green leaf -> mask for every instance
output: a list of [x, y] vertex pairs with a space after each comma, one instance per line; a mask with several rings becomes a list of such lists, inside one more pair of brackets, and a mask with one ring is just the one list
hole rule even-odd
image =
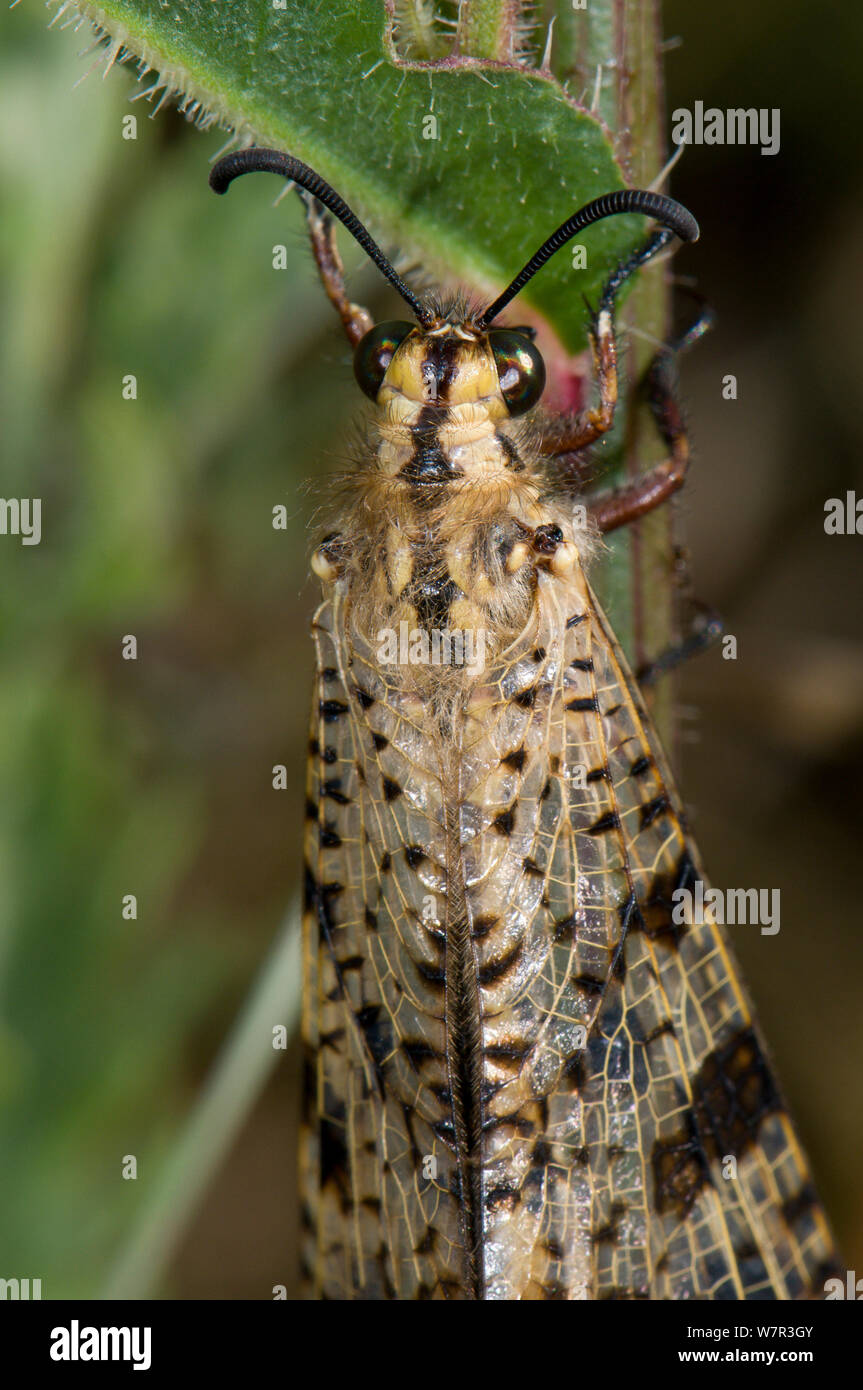
[[[380, 0], [339, 0], [319, 6], [287, 0], [283, 10], [268, 0], [235, 0], [229, 7], [202, 0], [167, 5], [161, 0], [114, 0], [100, 5], [81, 4], [82, 11], [151, 67], [141, 81], [152, 90], [182, 91], [195, 114], [233, 127], [241, 137], [285, 149], [311, 164], [340, 191], [386, 245], [439, 277], [491, 296], [502, 288], [547, 235], [580, 204], [625, 183], [605, 127], [570, 98], [554, 76], [522, 66], [453, 56], [433, 66], [400, 59], [387, 6]], [[644, 219], [620, 216], [584, 233], [588, 269], [573, 271], [571, 247], [558, 254], [523, 294], [572, 352], [584, 346], [586, 318], [582, 295], [594, 300], [609, 269], [643, 235]], [[263, 196], [244, 188], [243, 197]]]

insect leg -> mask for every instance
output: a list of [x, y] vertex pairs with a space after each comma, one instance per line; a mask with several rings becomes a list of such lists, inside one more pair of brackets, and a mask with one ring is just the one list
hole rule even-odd
[[662, 504], [682, 486], [689, 463], [690, 452], [688, 439], [677, 396], [676, 362], [678, 355], [701, 337], [709, 329], [711, 317], [706, 310], [685, 334], [674, 344], [657, 352], [645, 374], [644, 385], [651, 410], [661, 435], [669, 450], [669, 457], [646, 472], [636, 480], [599, 499], [589, 507], [590, 514], [601, 532], [607, 532], [638, 519]]
[[704, 603], [694, 599], [690, 630], [681, 641], [668, 647], [655, 658], [643, 664], [635, 673], [640, 686], [652, 685], [691, 658], [707, 650], [718, 641], [724, 630], [723, 620], [716, 610]]
[[[618, 397], [618, 380], [617, 353], [612, 313], [593, 315], [589, 335], [593, 366], [593, 373], [599, 392], [599, 400], [595, 405], [570, 417], [562, 416], [543, 432], [540, 450], [543, 455], [557, 457], [578, 453], [599, 438], [611, 428]], [[573, 460], [565, 459], [565, 465], [570, 472]]]
[[373, 324], [373, 319], [365, 308], [350, 301], [345, 290], [343, 265], [337, 248], [333, 220], [320, 203], [311, 196], [300, 194], [306, 207], [307, 220], [312, 250], [326, 294], [340, 316], [345, 333], [352, 346], [356, 345]]
[[[595, 380], [600, 391], [597, 404], [570, 417], [563, 416], [545, 432], [540, 447], [541, 454], [555, 457], [577, 453], [593, 443], [611, 428], [619, 395], [617, 353], [614, 325], [614, 310], [617, 293], [628, 278], [663, 247], [671, 237], [670, 230], [664, 228], [655, 232], [629, 257], [618, 265], [607, 279], [600, 298], [598, 310], [591, 313], [590, 342]], [[573, 471], [573, 461], [567, 459], [566, 468]]]

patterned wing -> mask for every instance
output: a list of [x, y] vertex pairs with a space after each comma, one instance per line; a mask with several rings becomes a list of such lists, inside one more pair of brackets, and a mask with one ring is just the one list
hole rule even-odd
[[309, 1052], [309, 1120], [305, 1164], [308, 1267], [316, 1294], [332, 1298], [795, 1298], [819, 1291], [831, 1266], [831, 1240], [723, 934], [713, 922], [676, 923], [671, 895], [703, 878], [695, 852], [684, 833], [676, 795], [631, 678], [580, 570], [568, 581], [540, 571], [531, 621], [512, 646], [458, 698], [422, 699], [379, 663], [352, 629], [340, 585], [316, 617], [320, 691], [313, 724], [309, 805], [305, 1039]]
[[[617, 812], [623, 827], [636, 908], [625, 945], [619, 1006], [610, 998], [600, 1012], [585, 1077], [584, 1104], [597, 1103], [596, 1079], [620, 1072], [620, 1089], [612, 1093], [619, 1111], [633, 1114], [632, 1145], [637, 1133], [642, 1155], [653, 1267], [647, 1288], [650, 1298], [790, 1299], [823, 1294], [824, 1279], [835, 1269], [831, 1237], [723, 929], [705, 911], [704, 920], [676, 923], [670, 907], [673, 890], [706, 885], [696, 851], [687, 843], [677, 797], [660, 749], [603, 616], [594, 602], [592, 625], [597, 697], [603, 709], [621, 707], [607, 723], [607, 747]], [[615, 1260], [612, 1240], [598, 1264], [598, 1284], [606, 1295], [641, 1291], [625, 1238]], [[615, 1208], [614, 1171], [607, 1163], [605, 1203], [610, 1214]], [[607, 1093], [605, 1144], [617, 1142]]]
[[494, 681], [474, 694], [465, 736], [466, 764], [474, 770], [463, 808], [466, 872], [481, 986], [486, 1105], [483, 1156], [485, 1297], [493, 1298], [796, 1298], [821, 1291], [833, 1257], [830, 1236], [723, 933], [712, 920], [679, 926], [672, 917], [672, 894], [704, 877], [684, 830], [673, 784], [613, 637], [580, 571], [569, 584], [540, 575], [535, 628], [501, 662]]
[[343, 596], [337, 593], [315, 615], [319, 695], [313, 715], [308, 802], [305, 1021], [308, 1114], [304, 1147], [305, 1265], [313, 1296], [329, 1298], [399, 1299], [464, 1296], [464, 1239], [458, 1179], [453, 1163], [445, 1025], [444, 905], [446, 894], [446, 814], [442, 802], [441, 746], [423, 703], [394, 688], [355, 633], [347, 639]]

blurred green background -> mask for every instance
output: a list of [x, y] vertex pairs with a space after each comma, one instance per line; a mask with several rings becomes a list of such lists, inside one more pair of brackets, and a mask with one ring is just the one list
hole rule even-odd
[[[45, 32], [49, 11], [28, 2], [3, 15], [0, 66], [0, 424], [4, 495], [43, 498], [42, 544], [0, 543], [0, 1199], [0, 1276], [42, 1278], [44, 1297], [97, 1296], [125, 1245], [296, 892], [311, 649], [307, 634], [316, 588], [307, 577], [308, 523], [324, 494], [317, 483], [346, 460], [356, 396], [346, 347], [313, 273], [296, 199], [212, 198], [205, 178], [222, 135], [197, 131], [169, 108], [151, 120], [128, 67], [81, 83], [89, 32]], [[856, 1166], [863, 1144], [859, 1059], [863, 1042], [863, 945], [858, 897], [863, 759], [863, 538], [824, 536], [824, 500], [862, 486], [860, 180], [851, 134], [857, 127], [856, 61], [863, 25], [855, 10], [835, 14], [819, 49], [808, 4], [731, 4], [702, 14], [671, 0], [664, 29], [684, 42], [667, 53], [668, 106], [780, 107], [782, 146], [776, 158], [729, 146], [690, 148], [674, 173], [673, 190], [702, 221], [698, 284], [717, 311], [718, 327], [683, 366], [696, 461], [682, 506], [698, 595], [719, 607], [740, 648], [736, 663], [714, 651], [694, 661], [679, 681], [682, 779], [714, 883], [782, 889], [782, 930], [776, 938], [738, 927], [735, 943], [849, 1266], [863, 1268], [863, 1193]], [[160, 1291], [172, 1297], [262, 1297], [294, 1281], [297, 1048], [288, 1050], [199, 1203]], [[354, 297], [384, 305], [376, 277], [344, 243]], [[721, 377], [738, 376], [739, 400], [721, 400]], [[121, 1181], [123, 1155], [138, 1156], [138, 1181]], [[123, 635], [137, 635], [139, 660], [121, 660]], [[289, 530], [272, 529], [272, 507], [287, 505]], [[272, 767], [288, 766], [288, 790], [272, 790]], [[122, 139], [122, 117], [137, 114], [138, 140]], [[121, 899], [137, 894], [138, 920], [123, 920]], [[272, 269], [274, 244], [287, 245], [288, 270]], [[137, 376], [138, 400], [122, 399], [122, 378]]]

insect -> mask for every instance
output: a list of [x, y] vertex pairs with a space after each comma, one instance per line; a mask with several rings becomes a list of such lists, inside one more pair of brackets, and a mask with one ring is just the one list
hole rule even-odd
[[[683, 483], [689, 446], [671, 386], [669, 353], [660, 353], [649, 374], [651, 407], [669, 457], [635, 482], [587, 501], [587, 525], [578, 524], [579, 460], [612, 423], [618, 388], [614, 307], [622, 283], [669, 242], [697, 238], [696, 220], [671, 198], [638, 190], [618, 190], [583, 207], [553, 233], [489, 307], [414, 295], [343, 200], [310, 168], [281, 152], [250, 147], [223, 158], [210, 174], [216, 192], [251, 170], [274, 171], [306, 190], [314, 255], [354, 350], [355, 378], [376, 411], [362, 456], [342, 488], [340, 526], [322, 540], [312, 561], [325, 593], [313, 623], [318, 667], [310, 740], [304, 1000], [307, 1106], [303, 1158], [306, 1273], [313, 1296], [334, 1299], [787, 1299], [819, 1295], [835, 1264], [831, 1238], [723, 931], [709, 914], [677, 922], [673, 894], [704, 882], [675, 788], [634, 679], [584, 573], [599, 536], [654, 509]], [[599, 400], [570, 419], [540, 415], [545, 366], [529, 329], [497, 325], [511, 300], [559, 247], [588, 224], [621, 212], [645, 213], [659, 225], [608, 278], [589, 331]], [[344, 224], [411, 308], [415, 321], [375, 324], [345, 293], [330, 214]]]

